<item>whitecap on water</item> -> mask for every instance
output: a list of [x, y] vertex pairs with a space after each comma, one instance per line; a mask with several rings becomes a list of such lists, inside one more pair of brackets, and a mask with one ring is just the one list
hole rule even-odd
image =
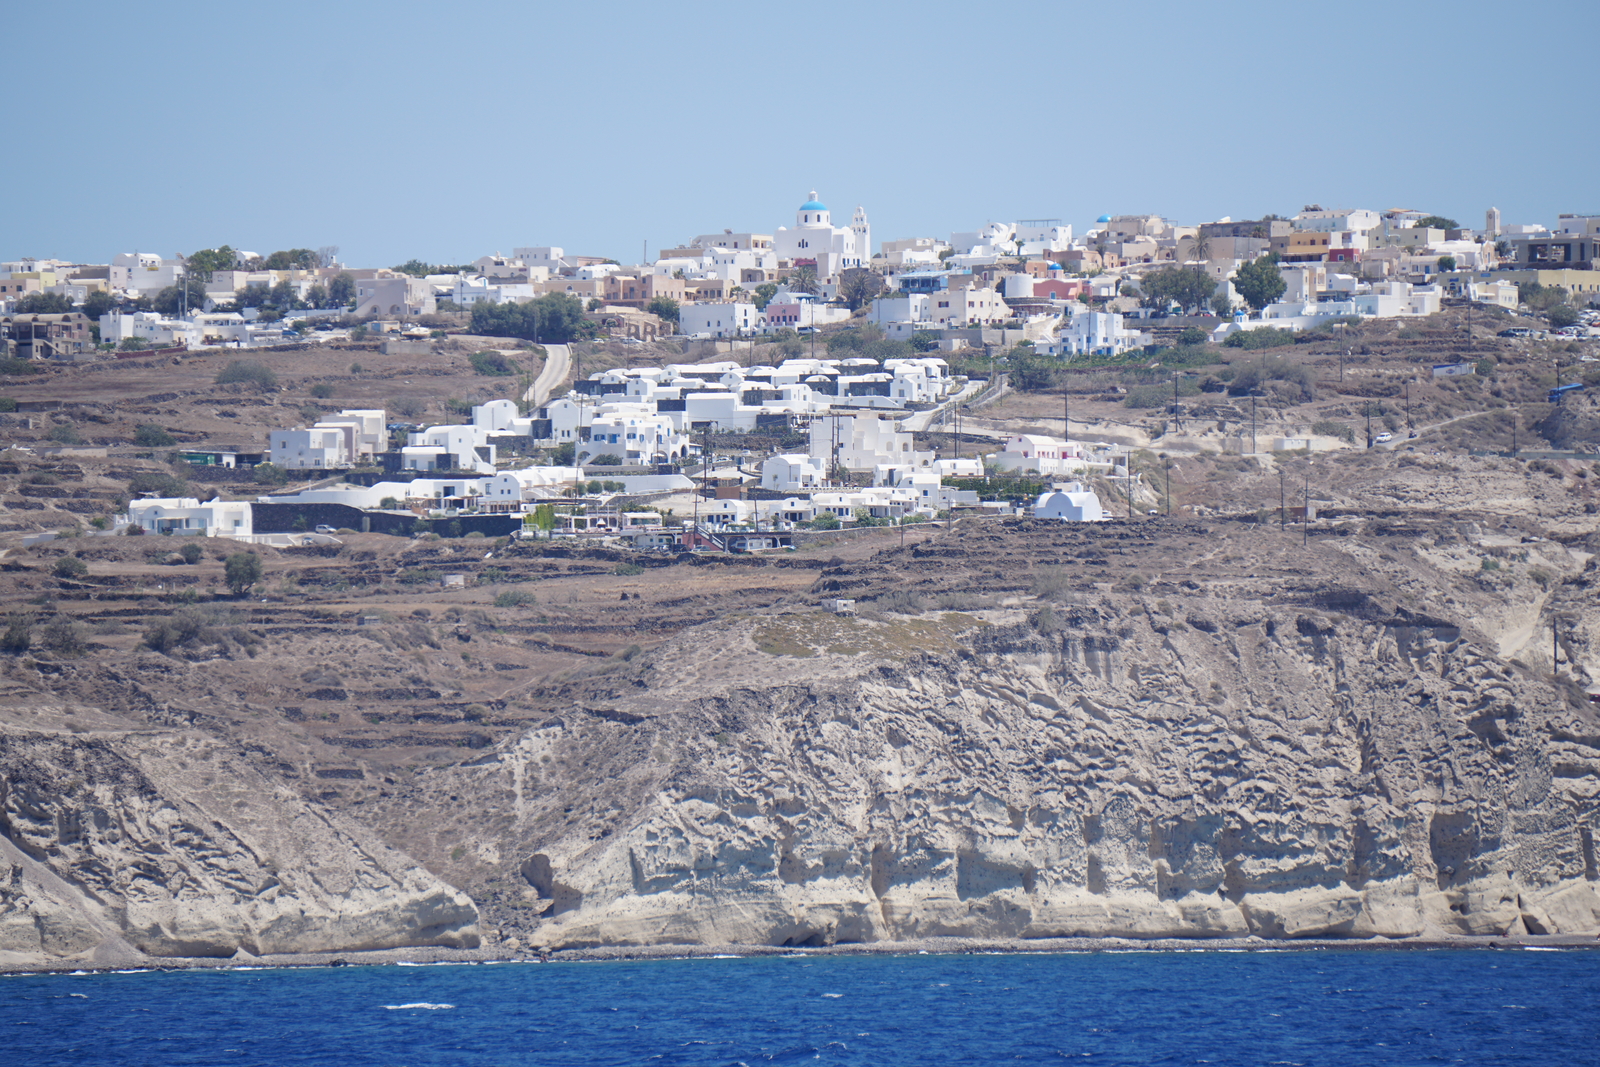
[[419, 1002], [399, 1005], [385, 1005], [386, 1010], [408, 1010], [412, 1009], [425, 1010], [447, 1010], [452, 1009], [456, 1006], [452, 1004]]
[[842, 998], [844, 994], [836, 993], [825, 993], [820, 995], [824, 998], [835, 999]]

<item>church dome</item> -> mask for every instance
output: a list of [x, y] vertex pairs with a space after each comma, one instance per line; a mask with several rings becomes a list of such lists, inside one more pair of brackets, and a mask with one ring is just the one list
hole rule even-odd
[[1097, 224], [1109, 223], [1113, 220], [1111, 218], [1108, 214], [1100, 216], [1097, 220]]
[[817, 199], [817, 194], [815, 190], [810, 193], [810, 199], [799, 207], [798, 211], [828, 211], [827, 207]]

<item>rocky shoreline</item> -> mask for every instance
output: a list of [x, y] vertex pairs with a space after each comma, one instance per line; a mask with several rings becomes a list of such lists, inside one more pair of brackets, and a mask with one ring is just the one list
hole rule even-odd
[[1600, 938], [1576, 933], [1506, 937], [1427, 936], [1399, 939], [1267, 939], [1256, 937], [1204, 939], [1051, 938], [1027, 939], [929, 938], [907, 941], [844, 944], [818, 947], [751, 945], [682, 945], [606, 946], [564, 949], [541, 954], [495, 946], [459, 950], [434, 946], [361, 952], [295, 953], [257, 957], [242, 952], [230, 958], [186, 957], [123, 959], [115, 963], [55, 960], [32, 962], [0, 961], [0, 975], [126, 973], [139, 971], [262, 968], [314, 968], [348, 966], [470, 965], [632, 961], [804, 955], [808, 957], [983, 954], [1123, 953], [1494, 950], [1600, 950]]

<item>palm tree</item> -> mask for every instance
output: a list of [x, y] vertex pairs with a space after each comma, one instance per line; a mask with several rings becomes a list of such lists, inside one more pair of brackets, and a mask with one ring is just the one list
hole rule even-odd
[[1190, 258], [1204, 261], [1209, 259], [1212, 238], [1210, 234], [1200, 230], [1193, 239]]

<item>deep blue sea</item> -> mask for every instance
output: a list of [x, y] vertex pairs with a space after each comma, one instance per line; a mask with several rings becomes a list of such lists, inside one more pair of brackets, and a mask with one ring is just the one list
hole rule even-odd
[[626, 962], [271, 969], [0, 977], [0, 1063], [15, 1065], [410, 1065], [811, 1064], [924, 1065], [1012, 1063], [1295, 1065], [1541, 1064], [1574, 1067], [1600, 1063], [1600, 951], [1315, 951], [724, 958]]

